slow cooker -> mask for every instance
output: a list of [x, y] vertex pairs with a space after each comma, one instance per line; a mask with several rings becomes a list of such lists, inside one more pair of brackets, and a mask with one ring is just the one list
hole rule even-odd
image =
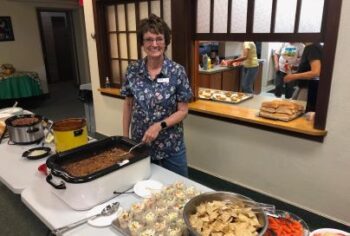
[[150, 158], [147, 146], [143, 146], [136, 149], [132, 152], [133, 157], [125, 161], [113, 165], [85, 176], [75, 177], [68, 173], [64, 167], [66, 164], [78, 162], [84, 159], [91, 158], [99, 154], [116, 147], [125, 150], [127, 150], [137, 143], [124, 137], [115, 136], [94, 142], [63, 152], [54, 154], [48, 158], [46, 164], [50, 173], [45, 180], [52, 186], [51, 191], [69, 206], [76, 210], [87, 210], [112, 198], [124, 192], [133, 187], [138, 181], [149, 178], [151, 173]]
[[58, 121], [55, 121], [52, 128], [54, 136], [54, 140], [56, 152], [63, 152], [68, 150], [88, 143], [88, 138], [86, 120], [82, 118], [70, 118]]
[[44, 138], [43, 118], [41, 116], [33, 114], [23, 114], [21, 115], [16, 115], [9, 118], [5, 120], [5, 123], [8, 131], [9, 137], [9, 141], [15, 144], [30, 144], [38, 142]]

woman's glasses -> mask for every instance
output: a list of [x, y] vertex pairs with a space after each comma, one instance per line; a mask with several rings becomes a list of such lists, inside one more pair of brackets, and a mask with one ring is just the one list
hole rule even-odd
[[160, 37], [156, 37], [158, 38], [145, 38], [143, 39], [144, 43], [149, 44], [153, 44], [154, 40], [157, 44], [161, 44], [164, 43], [164, 38]]

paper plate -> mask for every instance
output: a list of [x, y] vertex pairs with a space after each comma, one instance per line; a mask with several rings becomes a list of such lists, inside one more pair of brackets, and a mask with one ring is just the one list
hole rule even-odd
[[0, 118], [8, 118], [15, 115], [18, 115], [23, 113], [23, 109], [19, 107], [10, 107], [6, 108], [0, 109]]
[[350, 233], [340, 230], [332, 228], [322, 228], [315, 230], [311, 232], [310, 236], [322, 236], [327, 233], [332, 234], [339, 236], [350, 236]]
[[[120, 205], [118, 209], [114, 214], [113, 214], [109, 216], [102, 216], [88, 221], [88, 224], [95, 227], [106, 227], [111, 225], [112, 223], [118, 216], [123, 210], [123, 209]], [[105, 206], [105, 205], [101, 206], [98, 206], [90, 210], [88, 214], [86, 215], [89, 216], [94, 215], [100, 213], [101, 211]]]
[[135, 193], [136, 194], [141, 197], [144, 198], [150, 198], [152, 194], [153, 193], [161, 191], [163, 184], [155, 180], [143, 180], [145, 181], [140, 181], [135, 184], [133, 189]]

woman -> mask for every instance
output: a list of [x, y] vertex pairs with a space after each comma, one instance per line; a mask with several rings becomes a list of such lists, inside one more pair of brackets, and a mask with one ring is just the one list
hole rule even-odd
[[235, 59], [231, 60], [223, 60], [222, 63], [224, 65], [231, 65], [235, 66], [238, 62], [243, 62], [243, 70], [241, 82], [241, 91], [245, 93], [253, 93], [253, 85], [257, 76], [259, 65], [257, 57], [257, 52], [255, 43], [251, 41], [248, 41], [243, 43], [243, 51], [241, 56]]
[[151, 161], [168, 169], [184, 176], [188, 176], [186, 153], [184, 141], [182, 120], [188, 115], [188, 103], [192, 97], [192, 93], [187, 76], [183, 67], [167, 58], [164, 53], [170, 43], [171, 34], [169, 28], [165, 22], [157, 16], [152, 14], [148, 19], [143, 19], [140, 24], [137, 34], [138, 40], [147, 56], [135, 63], [129, 65], [123, 84], [121, 93], [125, 98], [123, 110], [123, 135], [129, 138], [129, 132], [131, 128], [131, 138], [137, 142], [142, 142], [150, 145]]
[[297, 94], [292, 96], [298, 100], [307, 100], [306, 112], [315, 111], [319, 78], [321, 69], [322, 53], [322, 47], [319, 43], [314, 43], [306, 46], [303, 52], [300, 63], [298, 68], [298, 72], [293, 74], [289, 74], [284, 77], [284, 82], [289, 83], [293, 81], [298, 81], [298, 85], [299, 89]]

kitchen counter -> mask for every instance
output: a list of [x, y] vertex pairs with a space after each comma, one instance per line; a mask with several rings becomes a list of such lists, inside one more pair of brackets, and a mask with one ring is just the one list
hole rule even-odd
[[242, 66], [237, 66], [233, 67], [232, 65], [232, 67], [216, 65], [212, 68], [205, 70], [201, 68], [199, 69], [199, 73], [206, 74], [211, 74], [220, 72], [224, 71], [235, 70], [233, 69], [238, 69]]
[[[199, 68], [197, 75], [199, 81], [198, 83], [199, 87], [203, 87], [207, 88], [223, 90], [239, 92], [240, 91], [241, 83], [242, 65], [232, 66], [225, 66], [217, 65], [207, 70], [203, 70], [202, 68]], [[259, 60], [259, 69], [254, 82], [253, 86], [253, 90], [254, 94], [260, 94], [261, 90], [262, 73], [262, 69], [264, 60]]]
[[245, 122], [279, 129], [307, 135], [314, 136], [322, 137], [326, 135], [328, 131], [322, 130], [318, 130], [313, 127], [313, 121], [307, 120], [304, 115], [300, 117], [288, 122], [281, 121], [268, 119], [258, 116], [258, 114], [261, 102], [265, 100], [273, 100], [270, 98], [266, 98], [259, 96], [254, 96], [254, 97], [237, 105], [233, 104], [229, 104], [221, 102], [216, 102], [204, 100], [199, 99], [189, 104], [189, 108], [190, 112], [192, 111], [219, 117], [227, 118], [231, 119]]

